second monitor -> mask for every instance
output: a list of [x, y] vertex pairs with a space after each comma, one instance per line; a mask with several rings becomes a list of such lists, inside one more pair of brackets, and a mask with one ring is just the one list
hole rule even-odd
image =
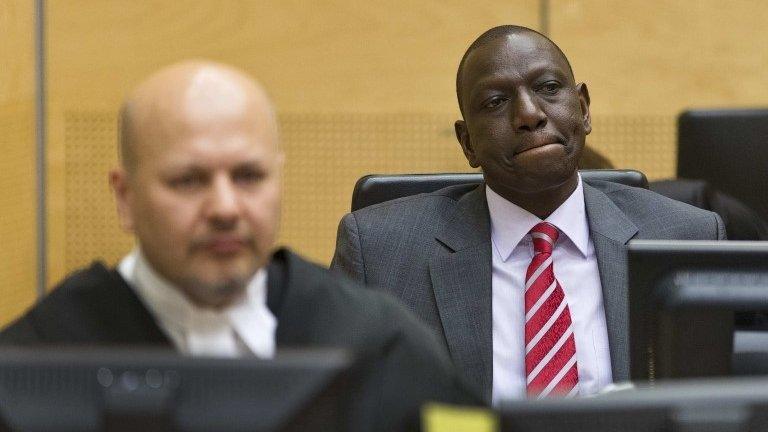
[[768, 310], [768, 243], [758, 242], [636, 240], [629, 243], [628, 260], [629, 271], [630, 375], [632, 380], [654, 380], [659, 379], [727, 375], [731, 373], [733, 356], [734, 312]]

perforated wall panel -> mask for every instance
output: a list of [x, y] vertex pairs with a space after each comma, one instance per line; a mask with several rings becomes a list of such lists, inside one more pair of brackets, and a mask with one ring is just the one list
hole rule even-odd
[[677, 148], [676, 141], [676, 118], [672, 116], [602, 116], [593, 118], [593, 132], [587, 138], [587, 144], [609, 158], [616, 168], [636, 169], [644, 173], [650, 180], [674, 177], [676, 169]]
[[108, 185], [108, 172], [117, 163], [116, 138], [116, 114], [108, 112], [68, 111], [65, 116], [65, 191], [66, 197], [65, 264], [68, 272], [88, 264], [95, 259], [100, 259], [113, 264], [132, 247], [132, 239], [119, 228], [114, 202]]

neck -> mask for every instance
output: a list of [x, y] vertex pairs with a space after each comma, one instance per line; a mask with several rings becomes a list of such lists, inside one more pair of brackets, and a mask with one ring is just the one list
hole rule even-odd
[[527, 192], [501, 188], [497, 189], [493, 185], [489, 185], [494, 191], [507, 200], [511, 202], [543, 220], [550, 216], [554, 211], [562, 205], [575, 190], [578, 185], [578, 176], [575, 172], [568, 180], [556, 187], [541, 191], [531, 192]]

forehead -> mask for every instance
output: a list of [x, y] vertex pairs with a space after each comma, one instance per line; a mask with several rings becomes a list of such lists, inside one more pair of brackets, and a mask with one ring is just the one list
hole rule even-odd
[[187, 165], [218, 167], [229, 167], [243, 163], [260, 162], [268, 162], [278, 154], [275, 138], [258, 127], [227, 127], [221, 125], [214, 128], [182, 128], [151, 136], [139, 146], [138, 162], [140, 167], [164, 169], [182, 168]]
[[518, 33], [500, 36], [477, 48], [468, 55], [464, 66], [462, 91], [468, 91], [479, 81], [490, 76], [501, 75], [523, 76], [532, 71], [549, 71], [559, 73], [566, 77], [570, 76], [569, 69], [567, 61], [558, 49], [550, 41], [535, 33], [529, 32]]

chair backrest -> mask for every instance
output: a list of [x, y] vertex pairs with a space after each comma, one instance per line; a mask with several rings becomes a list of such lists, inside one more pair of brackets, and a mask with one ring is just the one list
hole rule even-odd
[[[369, 175], [360, 178], [355, 185], [352, 198], [352, 211], [382, 202], [406, 196], [431, 192], [450, 186], [465, 184], [480, 184], [483, 180], [482, 173], [442, 173], [440, 174]], [[648, 188], [648, 182], [644, 174], [635, 170], [580, 170], [583, 179], [587, 181], [592, 180], [610, 181], [636, 187]]]
[[695, 110], [683, 112], [678, 119], [678, 160], [677, 177], [682, 178], [705, 180], [713, 187], [738, 199], [757, 212], [763, 219], [768, 220], [768, 196], [765, 192], [768, 188], [768, 109], [741, 109], [739, 110]]

